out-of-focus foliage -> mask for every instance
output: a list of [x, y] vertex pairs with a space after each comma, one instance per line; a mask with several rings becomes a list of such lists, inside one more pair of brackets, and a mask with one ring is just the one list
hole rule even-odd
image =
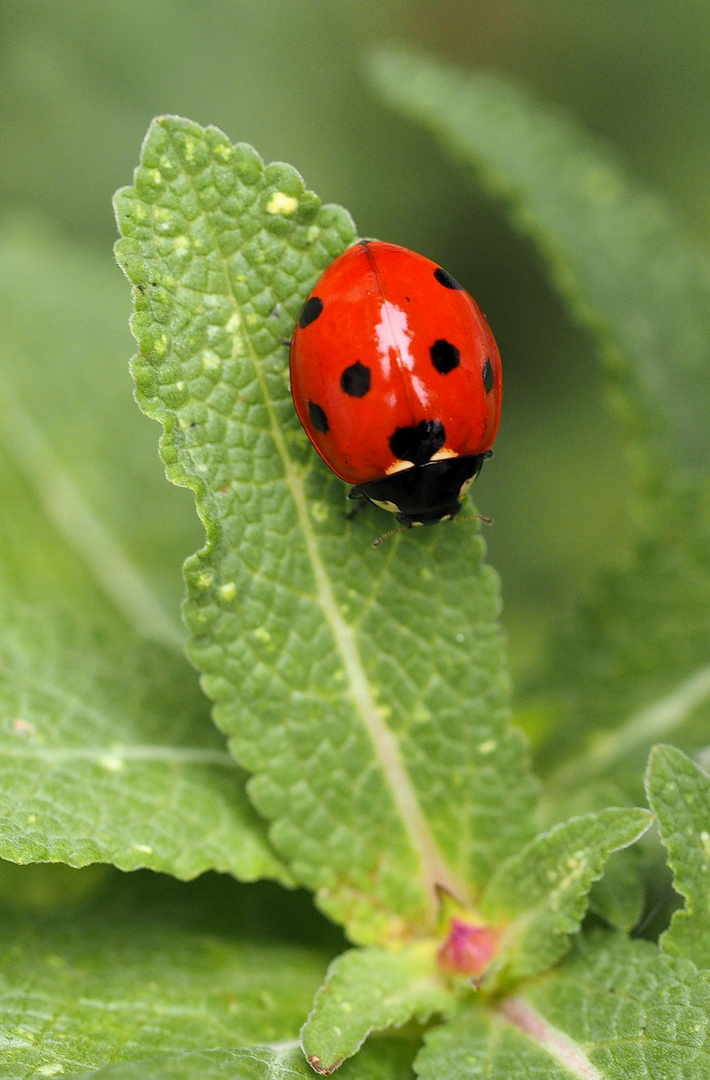
[[[347, 205], [364, 235], [375, 235], [420, 249], [450, 268], [476, 295], [499, 337], [506, 370], [505, 406], [495, 460], [479, 481], [477, 501], [496, 521], [487, 535], [493, 561], [506, 581], [506, 627], [511, 635], [513, 668], [521, 668], [534, 653], [545, 623], [565, 607], [598, 567], [615, 558], [628, 533], [627, 471], [614, 422], [601, 409], [601, 380], [591, 344], [562, 315], [531, 246], [508, 233], [498, 208], [477, 197], [425, 137], [396, 120], [366, 91], [359, 76], [364, 49], [373, 44], [425, 44], [443, 58], [522, 79], [545, 100], [568, 110], [619, 147], [637, 176], [647, 179], [684, 212], [691, 230], [709, 233], [707, 209], [710, 69], [706, 63], [710, 15], [701, 0], [675, 5], [649, 0], [641, 14], [633, 1], [590, 0], [571, 6], [559, 0], [460, 0], [443, 6], [432, 0], [346, 0], [334, 6], [319, 0], [208, 0], [198, 6], [172, 0], [146, 5], [134, 0], [106, 0], [100, 4], [7, 1], [0, 12], [0, 206], [48, 215], [77, 240], [105, 252], [115, 233], [108, 200], [118, 183], [129, 180], [136, 149], [153, 115], [169, 111], [219, 125], [229, 136], [256, 144], [266, 159], [291, 161], [323, 198]], [[144, 469], [157, 471], [152, 455]]]

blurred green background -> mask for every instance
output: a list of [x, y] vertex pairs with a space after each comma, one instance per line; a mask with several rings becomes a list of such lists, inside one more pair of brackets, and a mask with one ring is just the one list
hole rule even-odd
[[[491, 560], [504, 577], [505, 616], [515, 673], [532, 665], [550, 621], [563, 618], [596, 571], [623, 552], [630, 533], [629, 476], [615, 419], [606, 413], [601, 368], [588, 337], [570, 324], [546, 281], [544, 266], [532, 246], [509, 231], [501, 206], [479, 196], [428, 137], [391, 114], [372, 96], [363, 73], [367, 51], [378, 44], [410, 45], [472, 68], [491, 69], [522, 82], [543, 100], [566, 110], [616, 147], [632, 173], [666, 197], [690, 234], [710, 237], [708, 170], [710, 151], [710, 8], [704, 0], [580, 0], [247, 0], [99, 0], [4, 0], [0, 10], [0, 191], [6, 243], [31, 250], [30, 269], [11, 310], [34, 324], [23, 344], [39, 398], [37, 416], [53, 408], [62, 374], [53, 323], [66, 295], [81, 311], [75, 343], [62, 341], [62, 355], [74, 348], [95, 371], [95, 382], [123, 380], [129, 402], [129, 288], [110, 257], [115, 233], [110, 200], [115, 187], [129, 183], [150, 118], [165, 111], [220, 126], [233, 141], [250, 141], [266, 159], [290, 161], [325, 201], [336, 201], [351, 209], [360, 233], [412, 246], [444, 265], [472, 292], [486, 313], [501, 347], [505, 376], [504, 410], [495, 458], [476, 485], [477, 507], [495, 520], [486, 532]], [[88, 475], [85, 489], [121, 546], [146, 545], [168, 529], [172, 539], [154, 545], [161, 559], [190, 553], [202, 536], [185, 492], [171, 492], [168, 515], [148, 497], [141, 522], [104, 510], [105, 485]], [[131, 468], [150, 473], [150, 484], [161, 484], [158, 457], [141, 449]], [[164, 595], [176, 602], [180, 586], [175, 558]], [[94, 436], [96, 453], [110, 452], [110, 441], [102, 424]], [[145, 427], [147, 443], [157, 444], [157, 428]], [[33, 301], [33, 274], [36, 278], [42, 299]]]

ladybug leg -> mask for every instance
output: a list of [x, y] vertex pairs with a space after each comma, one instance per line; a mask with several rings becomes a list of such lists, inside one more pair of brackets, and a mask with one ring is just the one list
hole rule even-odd
[[348, 498], [355, 501], [355, 505], [346, 513], [346, 517], [349, 521], [354, 519], [367, 508], [369, 500], [355, 487], [349, 493]]

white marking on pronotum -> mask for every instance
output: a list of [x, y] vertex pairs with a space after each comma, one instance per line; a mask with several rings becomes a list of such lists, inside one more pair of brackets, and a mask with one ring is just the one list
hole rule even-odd
[[569, 1071], [571, 1075], [582, 1080], [603, 1080], [602, 1076], [591, 1063], [581, 1049], [566, 1035], [551, 1025], [523, 1000], [519, 998], [512, 997], [503, 1001], [498, 1010], [510, 1024], [529, 1038]]

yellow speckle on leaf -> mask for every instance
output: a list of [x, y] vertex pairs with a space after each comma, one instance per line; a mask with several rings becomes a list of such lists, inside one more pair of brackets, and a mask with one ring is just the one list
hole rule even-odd
[[387, 722], [391, 718], [392, 714], [392, 709], [388, 706], [378, 706], [376, 710], [378, 715], [383, 722]]
[[261, 643], [266, 645], [271, 643], [271, 635], [266, 627], [260, 626], [253, 633], [254, 638]]
[[203, 572], [198, 575], [196, 582], [197, 586], [202, 589], [208, 589], [212, 584], [214, 579], [212, 572]]
[[56, 1062], [54, 1063], [50, 1063], [39, 1067], [36, 1071], [37, 1076], [45, 1078], [49, 1078], [61, 1075], [64, 1071], [64, 1068], [62, 1064]]
[[134, 844], [133, 847], [136, 851], [146, 854], [153, 854], [153, 849], [149, 845], [139, 844]]
[[215, 155], [219, 157], [226, 162], [232, 156], [233, 150], [231, 146], [226, 144], [219, 144], [215, 146], [213, 151]]
[[273, 193], [266, 207], [267, 213], [274, 214], [290, 215], [298, 208], [298, 201], [295, 197], [290, 196], [283, 192], [278, 191]]
[[162, 175], [159, 169], [154, 168], [146, 170], [148, 175], [154, 184], [158, 184], [162, 183]]
[[163, 333], [160, 337], [155, 340], [153, 347], [154, 352], [161, 358], [167, 350], [169, 341], [167, 334]]
[[241, 316], [239, 312], [235, 311], [224, 326], [228, 333], [233, 334], [237, 332], [241, 325]]
[[184, 155], [185, 159], [189, 164], [195, 161], [195, 145], [194, 140], [188, 137], [185, 141], [184, 148]]
[[98, 762], [100, 766], [108, 771], [119, 772], [124, 768], [125, 764], [124, 760], [119, 756], [110, 754], [106, 754], [99, 758]]
[[490, 739], [483, 742], [478, 745], [478, 749], [479, 753], [483, 755], [487, 755], [494, 751], [497, 747], [497, 743], [495, 739]]
[[228, 602], [232, 601], [236, 594], [236, 586], [235, 582], [228, 582], [219, 587], [219, 592], [222, 599]]
[[202, 353], [202, 365], [204, 370], [214, 370], [220, 367], [221, 361], [218, 355], [213, 350], [205, 349]]
[[313, 224], [315, 225], [311, 225], [307, 231], [307, 239], [309, 243], [313, 243], [316, 240], [320, 233], [320, 226]]
[[190, 242], [187, 236], [180, 234], [175, 237], [173, 241], [173, 248], [178, 253], [183, 253], [190, 248]]
[[330, 509], [327, 503], [321, 500], [313, 500], [309, 505], [311, 515], [315, 521], [321, 524], [327, 521], [330, 513]]

